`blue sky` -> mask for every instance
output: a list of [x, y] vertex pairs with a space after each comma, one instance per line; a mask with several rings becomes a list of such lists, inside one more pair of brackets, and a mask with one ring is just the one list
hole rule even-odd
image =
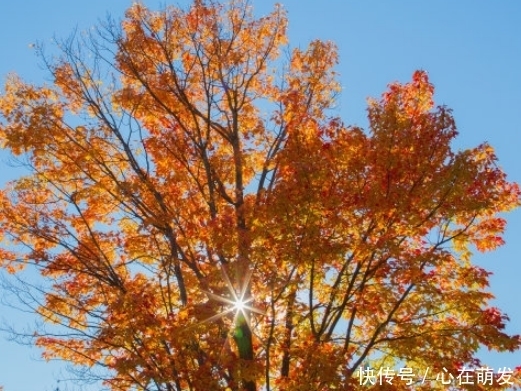
[[[501, 165], [511, 179], [521, 183], [521, 2], [514, 0], [491, 1], [469, 0], [427, 2], [400, 0], [389, 2], [369, 0], [287, 0], [282, 2], [289, 14], [289, 32], [291, 45], [304, 47], [313, 38], [335, 41], [339, 48], [341, 62], [338, 68], [344, 90], [338, 101], [339, 114], [347, 124], [365, 125], [365, 101], [368, 96], [379, 96], [390, 81], [408, 81], [415, 69], [426, 69], [435, 85], [437, 102], [453, 108], [460, 135], [454, 147], [467, 148], [488, 140], [495, 148]], [[53, 35], [65, 39], [76, 26], [80, 30], [88, 29], [109, 12], [118, 19], [130, 4], [131, 0], [25, 0], [15, 1], [3, 0], [0, 4], [0, 77], [3, 81], [8, 73], [15, 72], [27, 80], [41, 84], [47, 77], [29, 44], [40, 41], [50, 48]], [[491, 290], [496, 296], [496, 304], [512, 318], [507, 331], [521, 334], [521, 307], [518, 303], [521, 296], [521, 210], [507, 214], [506, 245], [497, 252], [476, 256], [476, 262], [494, 272], [491, 282]], [[7, 335], [0, 333], [0, 385], [5, 385], [5, 391], [49, 391], [55, 389], [63, 365], [58, 363], [48, 364], [39, 359], [39, 350], [18, 345], [6, 340]], [[521, 353], [494, 355], [483, 352], [492, 367], [521, 365]], [[0, 306], [0, 317], [20, 326], [34, 320], [29, 316]], [[17, 175], [5, 163], [6, 155], [0, 152], [0, 182]], [[270, 11], [274, 0], [250, 0], [259, 15]], [[152, 8], [159, 8], [165, 1], [151, 0], [144, 3]], [[187, 4], [188, 0], [178, 0], [179, 5]], [[61, 383], [61, 391], [68, 389]]]

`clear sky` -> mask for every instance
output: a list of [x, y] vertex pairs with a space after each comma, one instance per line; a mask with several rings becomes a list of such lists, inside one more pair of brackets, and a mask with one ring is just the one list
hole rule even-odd
[[[408, 81], [415, 69], [427, 70], [435, 86], [437, 102], [453, 108], [460, 135], [454, 147], [467, 148], [488, 140], [495, 148], [501, 165], [511, 179], [521, 183], [521, 4], [518, 0], [487, 1], [483, 0], [440, 0], [433, 2], [406, 0], [385, 1], [365, 0], [282, 0], [290, 19], [289, 32], [291, 45], [304, 47], [313, 38], [335, 41], [339, 48], [341, 62], [338, 68], [344, 90], [338, 102], [339, 114], [347, 124], [365, 125], [365, 101], [368, 96], [379, 96], [390, 81]], [[132, 0], [0, 0], [0, 78], [4, 79], [9, 72], [16, 72], [25, 79], [39, 84], [47, 78], [29, 44], [40, 40], [50, 48], [53, 36], [66, 38], [76, 26], [80, 30], [88, 29], [108, 13], [119, 19]], [[495, 303], [511, 317], [507, 332], [521, 334], [521, 210], [507, 214], [506, 245], [496, 252], [477, 256], [475, 261], [494, 273], [491, 282], [491, 290], [496, 296]], [[0, 385], [5, 385], [5, 391], [49, 391], [57, 389], [57, 379], [67, 375], [59, 363], [49, 364], [39, 360], [39, 350], [8, 342], [6, 333], [0, 333]], [[494, 355], [484, 352], [483, 356], [492, 368], [521, 365], [521, 353]], [[0, 306], [0, 317], [19, 327], [34, 320], [30, 316]], [[0, 183], [18, 174], [5, 164], [6, 153], [0, 153]], [[271, 0], [250, 0], [258, 14], [266, 14], [275, 2]], [[151, 8], [159, 8], [166, 1], [151, 0], [143, 2]], [[78, 390], [61, 382], [60, 391]], [[189, 0], [177, 0], [180, 5], [188, 4]]]

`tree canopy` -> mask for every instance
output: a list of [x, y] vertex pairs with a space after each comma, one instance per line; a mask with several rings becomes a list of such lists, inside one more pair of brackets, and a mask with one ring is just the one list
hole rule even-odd
[[[286, 34], [287, 17], [282, 7], [259, 19], [245, 0], [217, 1], [196, 0], [187, 9], [171, 6], [156, 12], [139, 3], [131, 6], [120, 24], [109, 19], [90, 35], [76, 35], [60, 44], [60, 56], [44, 58], [53, 82], [38, 87], [11, 75], [0, 98], [0, 141], [26, 168], [28, 174], [9, 183], [0, 194], [1, 266], [13, 274], [29, 266], [40, 273], [42, 285], [25, 285], [24, 299], [46, 322], [46, 327], [35, 331], [34, 340], [46, 358], [61, 358], [86, 369], [112, 390], [334, 390], [358, 389], [419, 390], [446, 389], [436, 374], [452, 374], [454, 389], [498, 389], [512, 387], [496, 374], [488, 382], [461, 383], [462, 368], [478, 372], [486, 367], [475, 356], [482, 346], [497, 351], [515, 351], [521, 346], [521, 338], [505, 333], [506, 315], [490, 304], [489, 272], [472, 263], [472, 251], [490, 251], [503, 244], [504, 219], [501, 214], [520, 205], [521, 189], [499, 168], [493, 148], [488, 143], [456, 152], [450, 144], [458, 134], [451, 109], [433, 103], [434, 89], [425, 71], [416, 71], [408, 84], [392, 83], [382, 97], [368, 101], [368, 129], [347, 125], [332, 114], [339, 87], [335, 44], [316, 40], [304, 49], [289, 49]], [[408, 368], [415, 373], [414, 379], [379, 383], [367, 374]]]

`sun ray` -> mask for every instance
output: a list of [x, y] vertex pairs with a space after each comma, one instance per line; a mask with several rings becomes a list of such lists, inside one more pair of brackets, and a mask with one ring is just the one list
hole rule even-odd
[[263, 316], [265, 312], [249, 304], [253, 301], [253, 297], [245, 298], [253, 272], [250, 268], [238, 290], [234, 286], [225, 269], [221, 267], [223, 278], [231, 297], [224, 296], [205, 290], [202, 291], [212, 300], [225, 304], [226, 306], [222, 311], [198, 323], [201, 324], [214, 321], [223, 317], [231, 313], [234, 313], [234, 317], [233, 322], [236, 323], [238, 316], [242, 315], [251, 330], [251, 325], [250, 314], [255, 313]]

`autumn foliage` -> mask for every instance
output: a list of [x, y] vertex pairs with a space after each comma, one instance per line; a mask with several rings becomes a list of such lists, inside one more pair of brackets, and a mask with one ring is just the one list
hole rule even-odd
[[[9, 183], [0, 194], [1, 265], [14, 274], [28, 266], [40, 272], [42, 284], [31, 296], [34, 308], [48, 326], [35, 332], [35, 341], [47, 358], [61, 358], [90, 369], [112, 390], [366, 390], [371, 384], [360, 385], [361, 368], [412, 368], [419, 373], [482, 367], [475, 354], [482, 346], [497, 351], [515, 351], [521, 346], [519, 337], [505, 334], [506, 315], [489, 303], [493, 296], [487, 289], [489, 272], [471, 263], [472, 251], [490, 251], [501, 245], [505, 222], [500, 214], [520, 205], [519, 186], [507, 181], [489, 144], [457, 152], [450, 147], [458, 132], [450, 109], [433, 104], [433, 87], [424, 71], [415, 72], [409, 84], [392, 83], [380, 99], [368, 102], [368, 130], [348, 126], [330, 114], [340, 88], [334, 71], [338, 56], [332, 42], [312, 41], [306, 50], [293, 49], [287, 56], [286, 15], [280, 7], [264, 18], [256, 18], [245, 1], [218, 2], [198, 0], [186, 11], [173, 6], [156, 13], [137, 3], [129, 8], [121, 24], [108, 21], [92, 36], [74, 38], [61, 44], [61, 57], [46, 60], [53, 83], [37, 87], [11, 75], [0, 98], [0, 141], [26, 168], [28, 174]], [[375, 389], [402, 390], [447, 389], [430, 379], [371, 386]], [[495, 378], [493, 385], [454, 385], [455, 389], [501, 389]]]

